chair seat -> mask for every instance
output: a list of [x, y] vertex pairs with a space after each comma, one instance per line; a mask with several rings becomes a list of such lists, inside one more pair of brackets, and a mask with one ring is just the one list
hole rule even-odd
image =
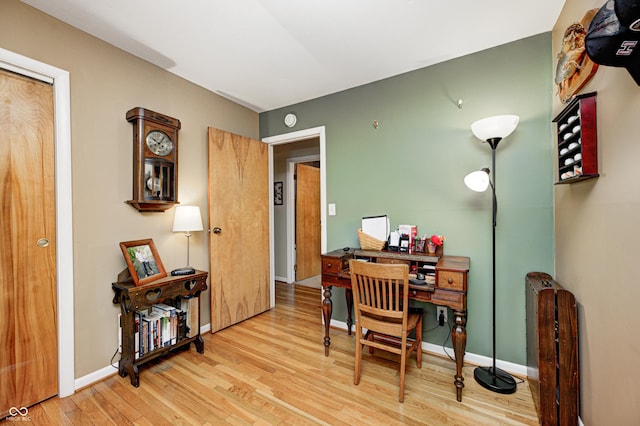
[[[383, 317], [375, 315], [365, 315], [361, 313], [360, 318], [363, 327], [369, 330], [380, 330], [377, 332], [400, 338], [402, 334], [402, 318], [384, 319]], [[423, 314], [423, 310], [419, 308], [419, 312], [413, 312], [407, 315], [407, 328], [411, 330], [415, 329], [418, 322], [422, 320]], [[383, 329], [387, 330], [386, 332], [381, 330]]]

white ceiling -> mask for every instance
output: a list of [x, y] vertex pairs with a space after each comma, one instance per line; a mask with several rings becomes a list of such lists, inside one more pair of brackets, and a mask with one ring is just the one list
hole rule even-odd
[[258, 112], [266, 111], [326, 95], [428, 66], [436, 63], [551, 30], [566, 0], [204, 0], [22, 0], [23, 2], [188, 80]]

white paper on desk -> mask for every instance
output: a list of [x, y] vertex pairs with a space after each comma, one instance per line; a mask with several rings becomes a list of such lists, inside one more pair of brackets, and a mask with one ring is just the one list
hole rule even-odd
[[394, 231], [393, 230], [390, 234], [390, 237], [389, 246], [397, 247], [401, 244], [399, 242], [400, 238], [400, 234], [398, 232]]
[[386, 215], [377, 216], [365, 217], [362, 218], [362, 231], [367, 234], [381, 241], [387, 241], [390, 233], [390, 221]]

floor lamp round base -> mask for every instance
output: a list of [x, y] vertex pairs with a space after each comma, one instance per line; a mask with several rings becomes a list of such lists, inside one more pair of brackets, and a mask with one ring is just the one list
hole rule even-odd
[[516, 390], [516, 383], [514, 378], [508, 373], [498, 368], [495, 369], [495, 375], [492, 367], [477, 367], [474, 371], [474, 377], [477, 382], [484, 387], [494, 392], [506, 394], [514, 393]]

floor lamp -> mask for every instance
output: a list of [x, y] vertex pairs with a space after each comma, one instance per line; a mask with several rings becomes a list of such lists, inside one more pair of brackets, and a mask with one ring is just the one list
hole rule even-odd
[[490, 170], [486, 168], [468, 174], [464, 179], [465, 185], [476, 192], [484, 192], [490, 185], [492, 192], [492, 310], [493, 317], [492, 322], [492, 356], [493, 364], [489, 367], [477, 367], [474, 371], [474, 378], [482, 386], [492, 391], [505, 394], [513, 393], [516, 389], [516, 382], [510, 374], [496, 367], [496, 241], [495, 237], [497, 210], [497, 201], [495, 189], [496, 175], [496, 167], [495, 163], [496, 149], [500, 141], [514, 131], [520, 118], [514, 115], [500, 115], [486, 118], [475, 122], [471, 125], [472, 131], [477, 138], [490, 145], [492, 156], [492, 179], [490, 175]]

